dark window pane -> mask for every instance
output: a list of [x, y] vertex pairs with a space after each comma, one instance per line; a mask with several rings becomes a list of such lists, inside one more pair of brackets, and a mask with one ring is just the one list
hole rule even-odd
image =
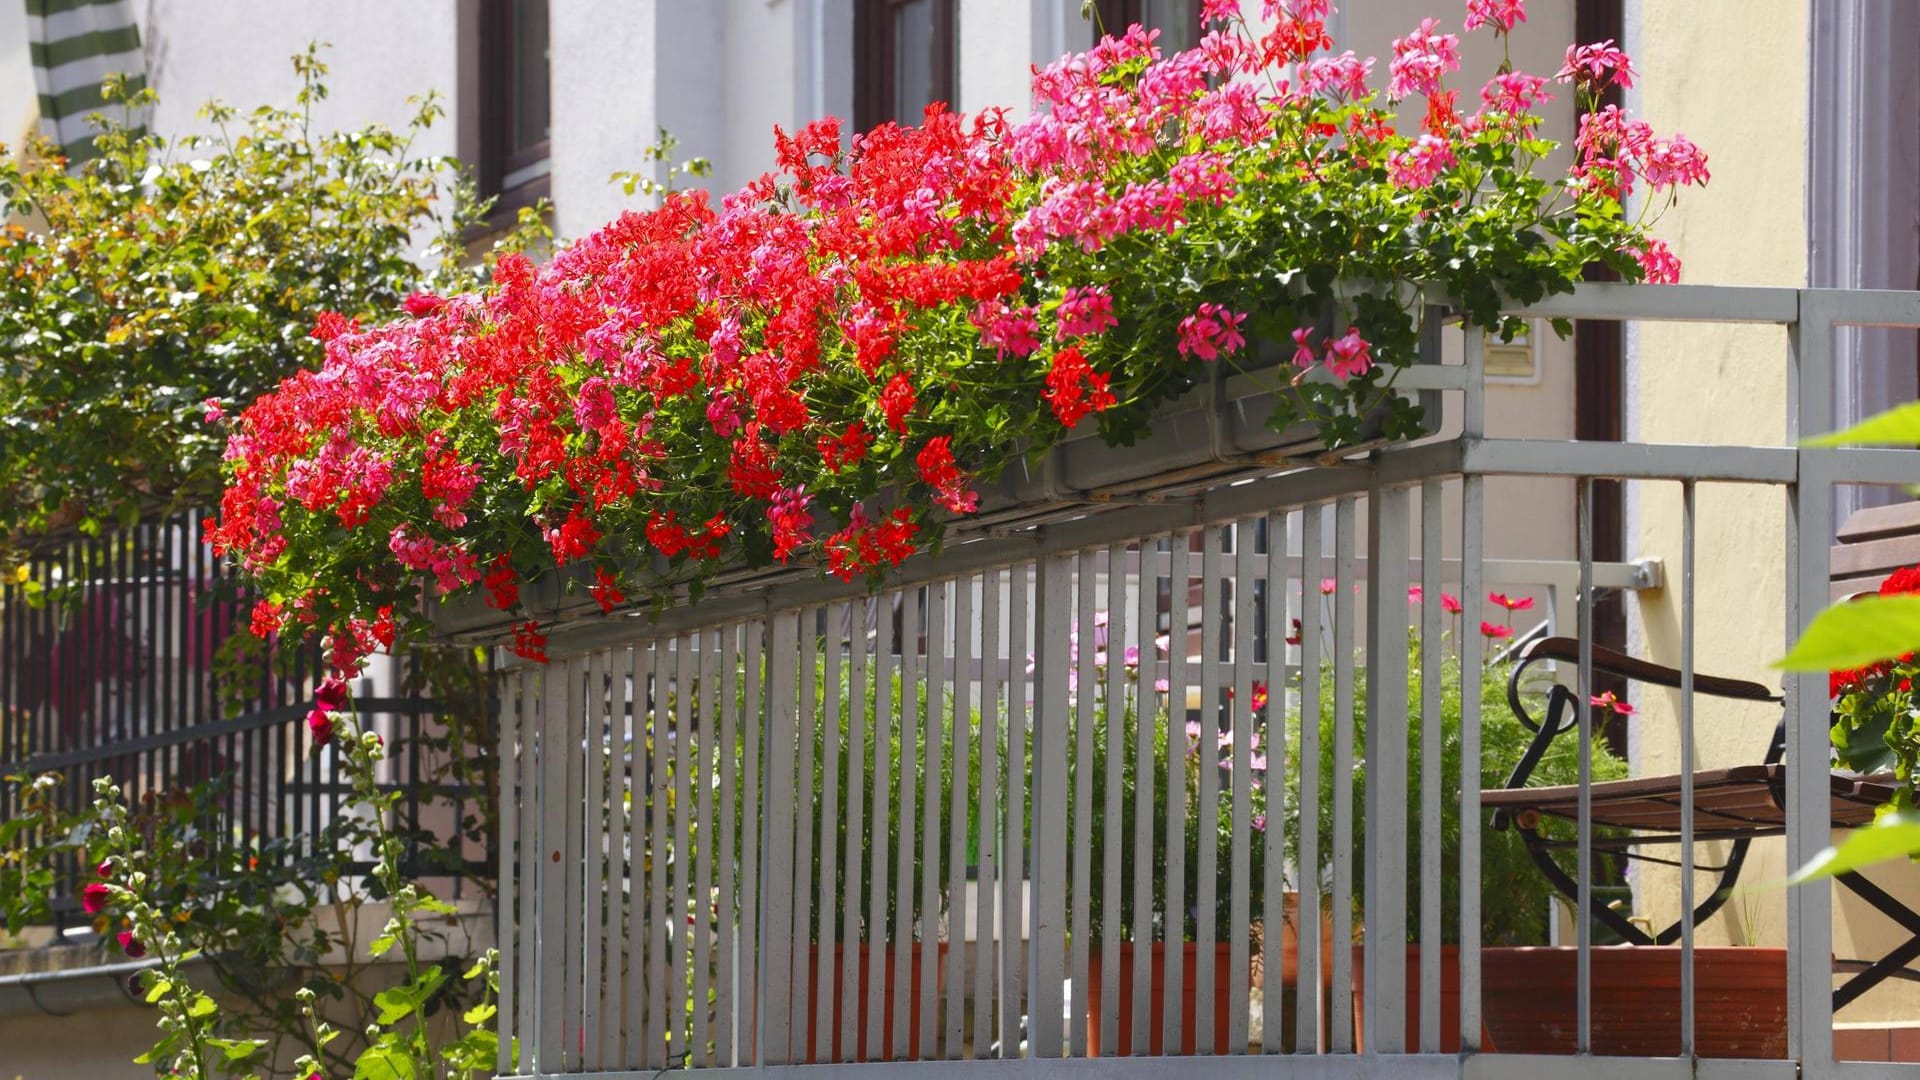
[[936, 40], [934, 0], [911, 0], [894, 8], [892, 16], [895, 69], [892, 106], [893, 118], [904, 124], [916, 123], [923, 114], [926, 106], [938, 98], [935, 84], [935, 49]]
[[[1198, 12], [1195, 0], [1141, 0], [1139, 20], [1143, 26], [1161, 31], [1156, 43], [1164, 55], [1190, 49], [1199, 42]], [[1114, 32], [1125, 31], [1123, 26]]]
[[512, 6], [511, 57], [511, 83], [509, 97], [508, 153], [516, 153], [534, 147], [548, 139], [550, 116], [550, 85], [548, 0], [518, 0]]

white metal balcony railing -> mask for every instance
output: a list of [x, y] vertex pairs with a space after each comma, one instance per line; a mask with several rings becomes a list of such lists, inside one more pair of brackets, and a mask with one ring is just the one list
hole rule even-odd
[[[1679, 665], [1692, 672], [1695, 486], [1733, 484], [1772, 493], [1786, 514], [1783, 645], [1828, 597], [1826, 532], [1835, 483], [1904, 483], [1920, 475], [1920, 451], [1799, 449], [1830, 414], [1834, 325], [1920, 325], [1920, 293], [1595, 285], [1529, 310], [1538, 316], [1772, 324], [1785, 327], [1786, 446], [1714, 446], [1572, 443], [1485, 438], [1478, 334], [1465, 334], [1464, 362], [1406, 372], [1460, 410], [1461, 435], [1322, 467], [1273, 473], [955, 541], [940, 558], [911, 560], [882, 593], [800, 577], [710, 594], [695, 607], [562, 629], [550, 642], [551, 665], [502, 675], [501, 1072], [528, 1076], [736, 1066], [940, 1059], [1030, 1059], [1025, 1067], [1139, 1076], [1187, 1067], [1247, 1076], [1893, 1076], [1893, 1067], [1833, 1063], [1830, 893], [1822, 888], [1788, 892], [1788, 1059], [1693, 1062], [1693, 934], [1682, 934], [1679, 1058], [1526, 1057], [1481, 1051], [1482, 714], [1480, 679], [1443, 687], [1445, 650], [1409, 646], [1450, 639], [1462, 672], [1481, 668], [1486, 642], [1428, 601], [1409, 630], [1408, 586], [1477, 597], [1504, 584], [1549, 586], [1591, 641], [1592, 587], [1654, 585], [1658, 568], [1592, 562], [1591, 486], [1597, 477], [1672, 484], [1684, 496], [1684, 542], [1666, 557], [1684, 608]], [[1575, 492], [1579, 559], [1568, 569], [1483, 559], [1487, 481], [1502, 475], [1565, 477]], [[1800, 862], [1829, 841], [1826, 685], [1804, 677], [1786, 682], [1787, 859]], [[1442, 715], [1441, 694], [1458, 693], [1458, 836], [1442, 836], [1443, 751], [1432, 724], [1410, 741], [1413, 717]], [[1592, 927], [1577, 919], [1576, 1038], [1590, 1046]], [[1573, 862], [1583, 897], [1595, 887], [1585, 795]], [[1458, 976], [1398, 945], [1458, 942]], [[1679, 700], [1681, 772], [1692, 770], [1693, 702]], [[1586, 655], [1564, 675], [1586, 701], [1595, 678]], [[1190, 1048], [1209, 1062], [1115, 1060], [1117, 1053], [1183, 1055]], [[1443, 887], [1458, 879], [1457, 926], [1443, 923]], [[1693, 846], [1681, 844], [1681, 888], [1691, 891]], [[1580, 746], [1591, 744], [1593, 715], [1581, 709]], [[1169, 843], [1190, 829], [1217, 842]]]

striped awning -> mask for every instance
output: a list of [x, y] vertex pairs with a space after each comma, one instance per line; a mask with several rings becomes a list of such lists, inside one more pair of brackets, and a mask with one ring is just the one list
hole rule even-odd
[[77, 164], [96, 155], [93, 139], [98, 131], [85, 120], [89, 114], [102, 111], [101, 83], [109, 74], [124, 73], [129, 91], [146, 86], [146, 68], [132, 0], [25, 0], [31, 60], [37, 85], [41, 130], [45, 136], [63, 147], [71, 163]]

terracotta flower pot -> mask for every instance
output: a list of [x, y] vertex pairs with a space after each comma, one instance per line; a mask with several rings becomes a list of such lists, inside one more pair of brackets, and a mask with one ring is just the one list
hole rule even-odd
[[[1786, 951], [1781, 948], [1739, 947], [1695, 947], [1696, 1052], [1702, 1057], [1761, 1059], [1785, 1057], [1787, 1048]], [[1680, 1052], [1680, 949], [1676, 946], [1611, 946], [1592, 949], [1592, 1052], [1612, 1056], [1674, 1056]], [[1563, 947], [1485, 948], [1482, 963], [1485, 1024], [1500, 1050], [1507, 1053], [1573, 1054], [1576, 1040], [1576, 949]]]
[[[1103, 963], [1098, 953], [1090, 957], [1087, 1000], [1088, 1056], [1127, 1056], [1133, 1053], [1132, 1042], [1133, 978], [1140, 948], [1130, 941], [1120, 945], [1118, 1027], [1110, 1046], [1105, 1042], [1101, 1019], [1104, 997], [1102, 986]], [[1166, 987], [1165, 944], [1156, 942], [1150, 946], [1151, 956], [1149, 1019], [1149, 1054], [1158, 1056], [1168, 1053], [1164, 1045], [1164, 1015], [1169, 996]], [[1197, 988], [1195, 977], [1198, 944], [1191, 942], [1183, 943], [1183, 984], [1179, 1002], [1181, 1021], [1181, 1056], [1193, 1056], [1197, 1047]], [[1230, 945], [1223, 943], [1215, 944], [1213, 1000], [1213, 1053], [1225, 1052], [1228, 1034]]]
[[[1460, 1002], [1459, 950], [1457, 945], [1438, 946], [1440, 961], [1439, 1035], [1441, 1052], [1456, 1053], [1460, 1050], [1459, 1010]], [[1406, 944], [1404, 1045], [1407, 1052], [1418, 1052], [1420, 1037], [1420, 981], [1424, 949], [1418, 944]], [[1356, 944], [1352, 949], [1352, 1012], [1354, 1023], [1356, 1050], [1364, 1052], [1366, 1048], [1366, 1034], [1364, 1018], [1364, 946]], [[1481, 1049], [1493, 1049], [1483, 1024]], [[1323, 969], [1323, 979], [1331, 979], [1330, 971]]]
[[[836, 991], [828, 1002], [810, 994], [808, 1015], [805, 1019], [806, 1049], [805, 1064], [835, 1061], [891, 1061], [895, 1019], [891, 1005], [896, 983], [896, 948], [883, 946], [882, 1016], [868, 1017], [869, 959], [873, 945], [833, 945], [831, 985]], [[923, 991], [938, 994], [939, 978], [947, 969], [948, 945], [938, 944], [938, 969], [930, 979], [923, 971], [921, 951], [917, 944], [910, 947], [907, 1015], [907, 1061], [921, 1058], [920, 1010]], [[831, 1053], [817, 1045], [818, 1012], [823, 1008], [833, 1009]], [[836, 990], [843, 985], [844, 966], [850, 953], [856, 957], [857, 992], [850, 1002]], [[842, 1045], [842, 1022], [846, 1008], [855, 1008], [856, 1046], [849, 1048]], [[816, 944], [809, 947], [808, 987], [816, 987], [822, 948]]]

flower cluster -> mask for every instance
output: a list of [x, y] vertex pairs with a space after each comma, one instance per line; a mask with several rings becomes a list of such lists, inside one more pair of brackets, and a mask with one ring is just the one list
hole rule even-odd
[[[886, 572], [992, 501], [1003, 465], [1089, 424], [1115, 444], [1136, 440], [1155, 406], [1207, 379], [1214, 364], [1269, 375], [1280, 400], [1275, 427], [1311, 420], [1332, 447], [1418, 431], [1418, 404], [1392, 390], [1392, 374], [1415, 357], [1423, 305], [1399, 300], [1401, 285], [1460, 296], [1469, 319], [1496, 326], [1502, 298], [1570, 290], [1587, 262], [1606, 261], [1629, 280], [1672, 278], [1671, 254], [1619, 209], [1635, 182], [1662, 191], [1707, 179], [1699, 149], [1611, 112], [1589, 116], [1570, 176], [1538, 175], [1548, 144], [1531, 138], [1546, 78], [1505, 70], [1483, 89], [1480, 111], [1463, 116], [1445, 79], [1460, 68], [1459, 38], [1430, 19], [1395, 44], [1388, 87], [1369, 89], [1373, 60], [1332, 53], [1325, 0], [1269, 0], [1256, 27], [1230, 3], [1206, 3], [1207, 30], [1195, 48], [1167, 55], [1141, 26], [1034, 72], [1035, 114], [1013, 125], [996, 109], [965, 119], [935, 104], [919, 126], [883, 125], [844, 144], [836, 120], [774, 134], [777, 168], [727, 197], [675, 190], [573, 244], [544, 266], [504, 256], [481, 294], [408, 297], [404, 319], [365, 329], [334, 315], [316, 320], [325, 365], [295, 375], [227, 424], [227, 488], [213, 542], [252, 573], [270, 601], [254, 611], [258, 632], [328, 632], [342, 673], [392, 637], [393, 611], [417, 627], [428, 599], [477, 591], [501, 611], [518, 612], [526, 583], [561, 571], [602, 607], [679, 595], [730, 566], [806, 562], [847, 580]], [[1632, 72], [1609, 43], [1575, 48], [1560, 78], [1587, 94]], [[1525, 17], [1523, 0], [1473, 0], [1466, 25], [1504, 34]], [[547, 640], [539, 625], [520, 615], [512, 648], [537, 660]], [[1429, 106], [1416, 132], [1397, 130], [1397, 103], [1422, 96]], [[1295, 372], [1253, 346], [1293, 335]], [[1484, 177], [1511, 177], [1512, 191], [1488, 198]]]

